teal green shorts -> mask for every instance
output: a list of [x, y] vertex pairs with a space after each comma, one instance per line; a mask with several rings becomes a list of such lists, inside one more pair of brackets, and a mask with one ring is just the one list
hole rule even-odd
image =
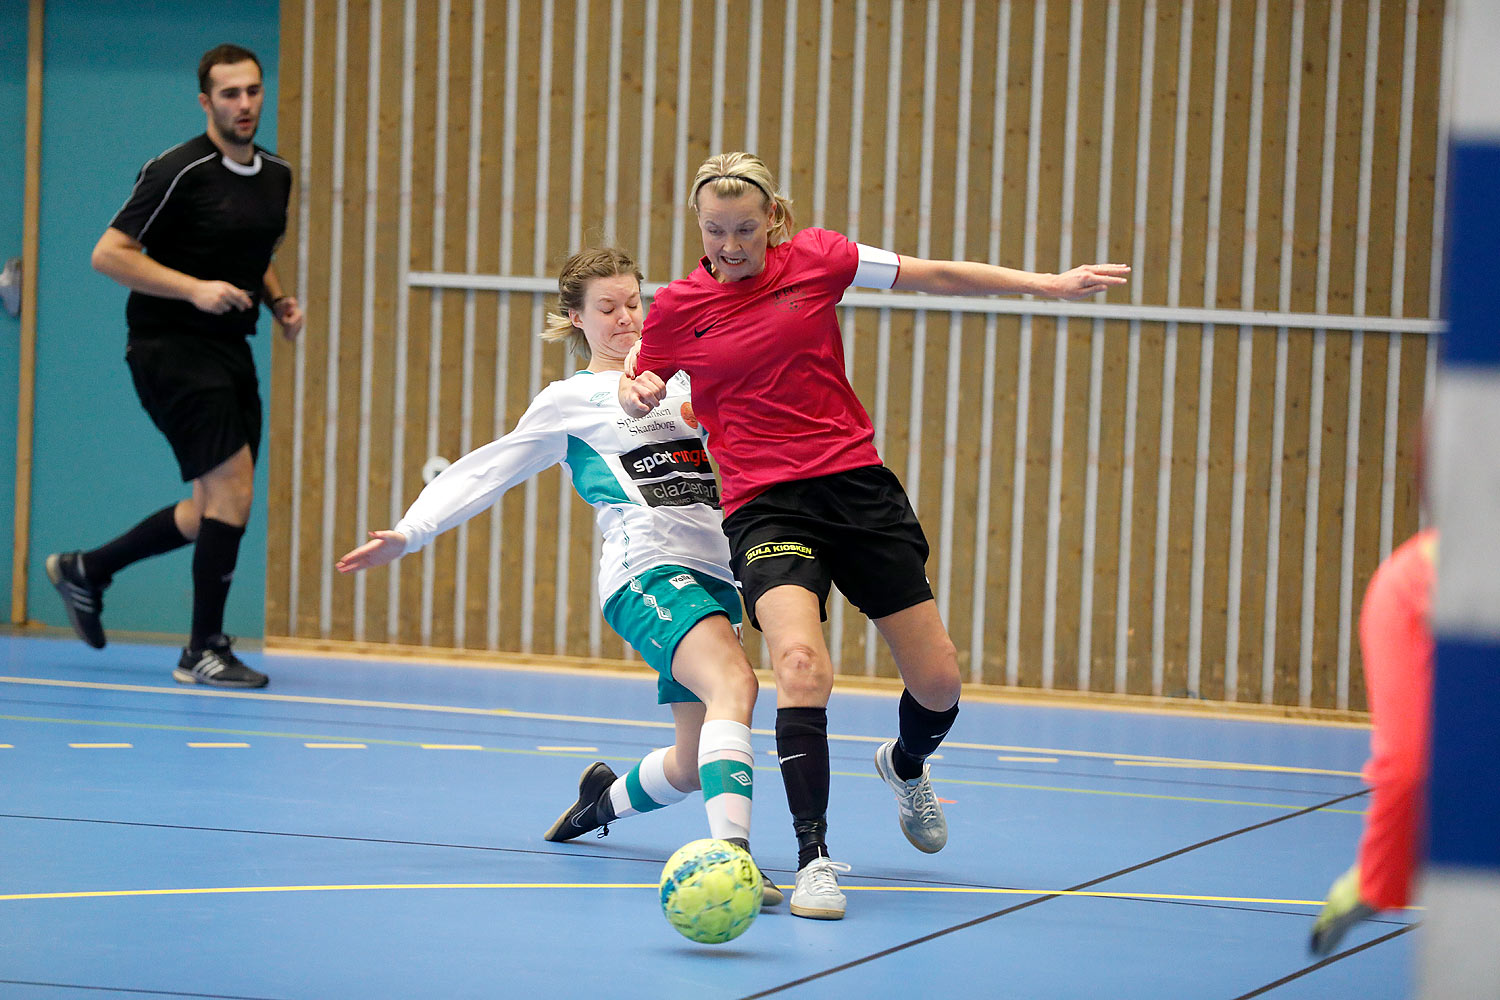
[[738, 634], [740, 627], [742, 606], [737, 588], [728, 582], [675, 565], [664, 565], [647, 570], [613, 593], [605, 603], [603, 613], [608, 624], [658, 672], [658, 704], [700, 701], [695, 695], [672, 678], [671, 666], [677, 645], [697, 623], [714, 614], [726, 615]]

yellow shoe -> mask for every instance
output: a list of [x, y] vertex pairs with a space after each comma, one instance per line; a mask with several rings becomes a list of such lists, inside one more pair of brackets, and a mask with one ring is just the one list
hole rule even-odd
[[1309, 947], [1313, 954], [1323, 956], [1333, 952], [1349, 929], [1362, 920], [1373, 915], [1378, 911], [1359, 899], [1359, 869], [1357, 864], [1337, 879], [1330, 888], [1325, 904], [1316, 921], [1310, 938]]

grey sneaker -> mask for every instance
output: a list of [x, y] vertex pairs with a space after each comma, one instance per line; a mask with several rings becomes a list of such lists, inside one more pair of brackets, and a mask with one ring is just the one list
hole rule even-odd
[[221, 634], [210, 637], [203, 650], [184, 649], [172, 677], [180, 683], [199, 683], [217, 687], [236, 688], [259, 688], [268, 685], [268, 676], [245, 665], [232, 651], [230, 638]]
[[798, 871], [789, 911], [794, 915], [812, 919], [835, 920], [844, 918], [846, 907], [846, 897], [838, 886], [837, 873], [851, 871], [850, 865], [833, 861], [826, 857], [819, 857]]
[[940, 804], [931, 786], [929, 766], [924, 762], [922, 775], [914, 779], [906, 780], [899, 777], [893, 768], [892, 755], [896, 740], [890, 740], [880, 745], [875, 754], [875, 764], [879, 775], [891, 788], [895, 794], [899, 810], [899, 820], [902, 831], [910, 843], [923, 853], [936, 853], [946, 845], [948, 834], [946, 821]]

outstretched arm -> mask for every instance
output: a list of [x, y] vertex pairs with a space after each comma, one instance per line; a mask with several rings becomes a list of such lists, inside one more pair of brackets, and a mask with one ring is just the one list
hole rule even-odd
[[436, 537], [493, 505], [507, 490], [565, 459], [568, 436], [549, 391], [543, 390], [510, 433], [461, 457], [426, 485], [398, 523], [391, 530], [370, 532], [371, 540], [346, 554], [335, 565], [343, 573], [387, 564], [399, 556], [418, 552]]
[[951, 295], [1033, 294], [1068, 300], [1080, 299], [1126, 283], [1131, 267], [1124, 264], [1095, 264], [1078, 266], [1061, 274], [1040, 273], [969, 261], [941, 261], [901, 256], [899, 272], [892, 289]]
[[371, 540], [367, 542], [341, 557], [335, 564], [339, 572], [347, 573], [388, 564], [404, 553], [407, 539], [401, 533], [391, 530], [370, 531]]

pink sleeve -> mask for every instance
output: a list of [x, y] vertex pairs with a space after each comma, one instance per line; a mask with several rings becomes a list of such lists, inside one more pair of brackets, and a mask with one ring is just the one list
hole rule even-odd
[[858, 246], [842, 234], [834, 231], [814, 228], [801, 230], [794, 239], [794, 243], [799, 240], [806, 240], [810, 249], [822, 263], [827, 275], [828, 285], [841, 291], [852, 284], [860, 263]]
[[1419, 857], [1430, 740], [1430, 714], [1434, 644], [1429, 622], [1433, 569], [1428, 553], [1432, 536], [1423, 534], [1402, 545], [1377, 571], [1368, 589], [1360, 617], [1360, 641], [1372, 722], [1371, 756], [1364, 773], [1373, 790], [1360, 850], [1361, 899], [1383, 910], [1409, 904]]
[[636, 365], [636, 375], [649, 371], [653, 372], [665, 381], [669, 379], [679, 371], [679, 366], [672, 362], [665, 348], [671, 342], [671, 309], [662, 303], [663, 291], [653, 303], [644, 323]]

